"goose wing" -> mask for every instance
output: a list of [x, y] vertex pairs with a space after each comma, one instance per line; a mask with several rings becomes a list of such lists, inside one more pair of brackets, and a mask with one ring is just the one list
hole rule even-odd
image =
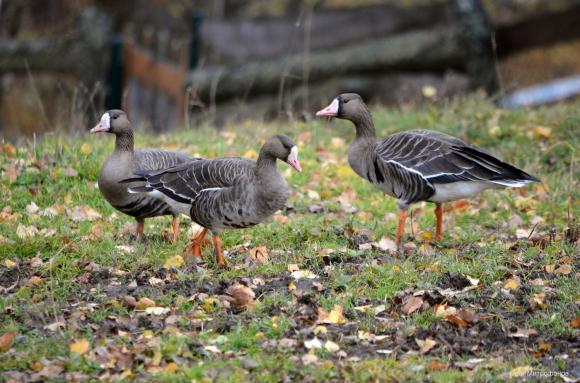
[[459, 139], [441, 133], [425, 130], [415, 130], [389, 136], [379, 143], [377, 147], [377, 154], [384, 161], [407, 171], [417, 173], [428, 182], [432, 184], [442, 184], [463, 181], [487, 181], [508, 186], [520, 186], [530, 181], [538, 181], [538, 179], [509, 164], [502, 161], [474, 146], [469, 146]]
[[136, 172], [137, 177], [125, 180], [125, 182], [140, 181], [146, 181], [145, 185], [131, 188], [131, 192], [149, 192], [158, 191], [170, 198], [182, 203], [193, 203], [203, 190], [231, 187], [236, 183], [239, 178], [253, 174], [255, 166], [255, 161], [238, 158], [222, 158], [207, 160], [196, 160], [180, 164], [170, 168], [154, 171], [140, 171]]

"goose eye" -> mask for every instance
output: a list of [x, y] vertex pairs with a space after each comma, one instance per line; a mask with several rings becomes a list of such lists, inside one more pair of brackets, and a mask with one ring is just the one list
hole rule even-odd
[[118, 115], [113, 115], [112, 117], [113, 119], [117, 119], [118, 117]]
[[350, 100], [349, 99], [345, 99], [344, 101], [343, 99], [343, 104], [345, 104], [349, 102]]

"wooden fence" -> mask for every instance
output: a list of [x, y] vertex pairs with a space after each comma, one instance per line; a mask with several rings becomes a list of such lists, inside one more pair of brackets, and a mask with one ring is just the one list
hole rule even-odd
[[[580, 37], [577, 21], [580, 17], [580, 5], [572, 6], [565, 10], [541, 15], [527, 15], [525, 19], [494, 25], [490, 23], [479, 0], [451, 0], [424, 6], [406, 8], [384, 5], [338, 10], [304, 10], [298, 18], [285, 18], [250, 20], [202, 20], [198, 13], [191, 19], [189, 35], [162, 25], [135, 22], [128, 25], [120, 36], [112, 36], [109, 18], [91, 8], [80, 17], [77, 33], [65, 38], [39, 40], [30, 42], [0, 41], [0, 72], [46, 71], [76, 73], [78, 79], [88, 86], [107, 80], [107, 107], [125, 107], [136, 122], [148, 122], [157, 130], [164, 130], [197, 112], [191, 105], [208, 105], [215, 115], [217, 105], [229, 106], [254, 99], [265, 105], [275, 104], [279, 108], [285, 95], [300, 99], [301, 108], [309, 111], [318, 100], [317, 90], [327, 98], [337, 91], [356, 83], [362, 93], [377, 83], [368, 79], [393, 72], [442, 73], [451, 69], [467, 74], [475, 84], [493, 93], [498, 89], [494, 61], [520, 50]], [[338, 82], [329, 87], [328, 82], [339, 77], [353, 80]]]

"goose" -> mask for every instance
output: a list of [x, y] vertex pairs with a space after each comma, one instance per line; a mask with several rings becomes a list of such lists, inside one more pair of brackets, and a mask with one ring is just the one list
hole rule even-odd
[[443, 202], [472, 197], [487, 189], [498, 189], [508, 187], [522, 187], [531, 182], [540, 182], [538, 178], [492, 156], [476, 146], [467, 144], [458, 138], [430, 130], [412, 130], [391, 135], [384, 138], [377, 138], [371, 114], [360, 96], [353, 93], [346, 93], [338, 96], [326, 107], [315, 114], [320, 117], [333, 117], [351, 121], [356, 129], [356, 135], [348, 149], [348, 162], [355, 173], [379, 188], [386, 194], [396, 198], [399, 209], [398, 229], [394, 240], [400, 247], [409, 206], [420, 201], [435, 202], [436, 229], [435, 234], [435, 241], [442, 239]]
[[201, 232], [190, 240], [183, 252], [184, 257], [192, 255], [202, 260], [201, 247], [207, 231], [212, 231], [217, 264], [223, 267], [227, 266], [222, 250], [221, 232], [225, 229], [239, 229], [253, 226], [272, 216], [278, 210], [283, 208], [290, 193], [287, 182], [278, 171], [276, 164], [277, 159], [284, 161], [300, 172], [297, 147], [290, 138], [284, 135], [276, 135], [268, 140], [261, 148], [257, 161], [231, 157], [201, 160], [180, 164], [170, 168], [154, 171], [141, 170], [136, 172], [137, 176], [123, 181], [128, 182], [140, 181], [146, 184], [130, 188], [130, 192], [150, 195], [164, 200], [183, 213], [188, 213], [193, 221], [202, 226]]
[[105, 161], [100, 170], [98, 181], [98, 187], [102, 195], [115, 209], [136, 219], [136, 237], [144, 240], [144, 222], [145, 218], [167, 215], [173, 215], [173, 231], [172, 242], [177, 242], [179, 234], [179, 212], [161, 200], [150, 196], [129, 193], [128, 185], [119, 182], [131, 176], [137, 171], [151, 171], [169, 167], [197, 159], [180, 153], [155, 149], [142, 149], [134, 150], [134, 138], [132, 126], [125, 112], [121, 110], [109, 110], [103, 114], [97, 125], [90, 130], [92, 134], [103, 132], [115, 134], [115, 147], [113, 152]]

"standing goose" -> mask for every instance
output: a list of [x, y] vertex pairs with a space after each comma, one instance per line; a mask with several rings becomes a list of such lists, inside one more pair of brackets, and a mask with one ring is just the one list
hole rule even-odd
[[222, 251], [222, 243], [220, 234], [223, 229], [236, 229], [249, 227], [257, 224], [268, 218], [284, 206], [290, 192], [287, 182], [277, 170], [276, 159], [285, 161], [298, 171], [302, 171], [297, 156], [297, 146], [285, 135], [276, 135], [267, 141], [262, 147], [257, 161], [238, 158], [223, 158], [194, 161], [158, 171], [141, 171], [135, 172], [139, 177], [129, 179], [124, 182], [146, 181], [144, 186], [129, 188], [132, 193], [144, 193], [161, 198], [180, 211], [189, 214], [191, 219], [203, 227], [201, 233], [196, 237], [191, 239], [184, 251], [184, 255], [192, 255], [203, 259], [201, 252], [201, 246], [208, 230], [212, 231], [216, 252], [216, 262], [223, 267], [227, 266]]
[[350, 120], [356, 127], [356, 136], [349, 148], [348, 161], [353, 170], [361, 177], [366, 179], [387, 194], [396, 198], [400, 209], [396, 241], [399, 246], [404, 232], [407, 210], [412, 203], [427, 201], [435, 203], [436, 225], [435, 239], [440, 240], [442, 236], [442, 203], [459, 199], [473, 197], [484, 190], [508, 187], [521, 187], [533, 181], [538, 183], [539, 179], [490, 155], [473, 145], [468, 145], [458, 138], [430, 130], [412, 130], [391, 135], [384, 138], [377, 138], [371, 114], [359, 94], [345, 93], [335, 98], [330, 105], [316, 113], [317, 116], [326, 116]]
[[115, 134], [116, 138], [114, 151], [107, 159], [101, 168], [98, 181], [99, 189], [107, 201], [116, 209], [128, 215], [135, 217], [137, 224], [136, 233], [137, 237], [143, 238], [144, 222], [145, 218], [167, 215], [173, 215], [173, 242], [177, 241], [179, 234], [179, 212], [161, 200], [149, 196], [132, 194], [128, 192], [128, 186], [119, 182], [129, 177], [138, 171], [151, 171], [169, 167], [195, 159], [180, 153], [153, 149], [142, 149], [134, 150], [134, 138], [131, 124], [127, 117], [126, 113], [121, 110], [109, 110], [103, 114], [99, 123], [89, 131], [93, 133], [104, 132]]

